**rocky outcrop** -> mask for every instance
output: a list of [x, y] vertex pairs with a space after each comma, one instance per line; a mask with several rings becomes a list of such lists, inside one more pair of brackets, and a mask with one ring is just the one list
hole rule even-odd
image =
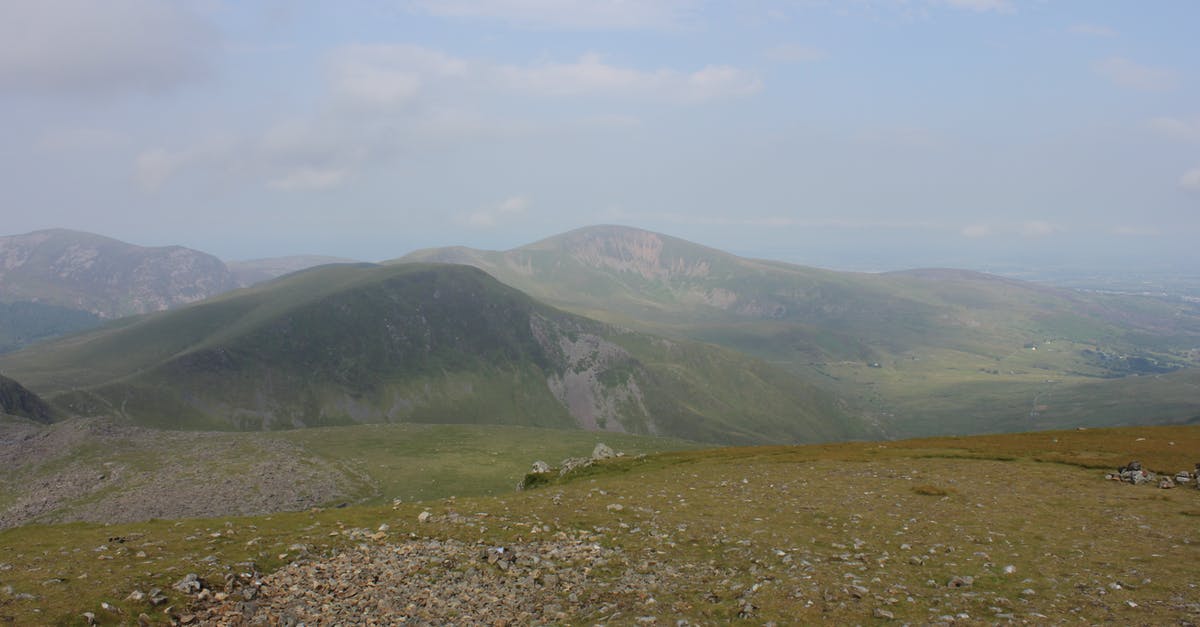
[[141, 247], [94, 234], [58, 229], [0, 238], [0, 292], [6, 302], [29, 301], [62, 306], [85, 311], [107, 318], [158, 311], [207, 298], [238, 287], [234, 277], [222, 261], [209, 254], [179, 246], [157, 247]]
[[0, 413], [26, 418], [39, 422], [46, 423], [51, 422], [54, 416], [53, 410], [39, 397], [16, 381], [0, 375]]

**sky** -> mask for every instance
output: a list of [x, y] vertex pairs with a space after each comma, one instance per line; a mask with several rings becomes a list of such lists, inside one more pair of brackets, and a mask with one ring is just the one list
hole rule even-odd
[[984, 269], [1008, 265], [1146, 268], [1200, 274], [1200, 8], [1193, 0], [1138, 2], [1087, 0], [742, 0], [349, 0], [337, 2], [198, 0], [7, 0], [0, 5], [0, 234], [58, 227], [90, 231], [142, 245], [182, 244], [230, 259], [321, 253], [375, 262], [424, 247], [460, 245], [502, 250], [590, 224], [622, 224], [663, 232], [738, 253], [831, 267], [887, 269], [939, 264]]

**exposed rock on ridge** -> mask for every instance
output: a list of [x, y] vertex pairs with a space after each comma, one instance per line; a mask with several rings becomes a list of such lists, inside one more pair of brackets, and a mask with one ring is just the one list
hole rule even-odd
[[198, 301], [238, 287], [234, 277], [222, 262], [214, 256], [180, 246], [142, 247], [97, 235], [61, 229], [53, 229], [0, 238], [0, 296], [6, 301], [34, 301], [88, 311], [107, 318], [158, 311], [182, 304]]

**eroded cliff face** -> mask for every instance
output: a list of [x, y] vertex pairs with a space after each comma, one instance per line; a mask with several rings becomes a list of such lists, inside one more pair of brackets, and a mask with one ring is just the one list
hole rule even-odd
[[80, 309], [107, 318], [158, 311], [207, 298], [238, 287], [235, 279], [223, 262], [211, 255], [179, 246], [146, 248], [91, 234], [64, 230], [49, 230], [14, 236], [0, 237], [0, 299], [10, 302], [31, 301]]
[[535, 336], [549, 354], [553, 355], [561, 368], [547, 376], [547, 384], [552, 394], [564, 405], [571, 416], [581, 428], [593, 431], [656, 433], [651, 416], [644, 403], [642, 392], [637, 383], [637, 376], [641, 370], [635, 359], [623, 348], [597, 335], [584, 332], [565, 332], [540, 316], [531, 316], [530, 324]]
[[681, 258], [674, 258], [664, 255], [664, 241], [657, 233], [624, 229], [611, 232], [600, 231], [583, 234], [572, 243], [570, 254], [581, 263], [590, 267], [609, 269], [621, 272], [632, 272], [648, 280], [664, 281], [679, 277], [707, 277], [711, 270], [709, 262], [705, 260], [687, 261]]

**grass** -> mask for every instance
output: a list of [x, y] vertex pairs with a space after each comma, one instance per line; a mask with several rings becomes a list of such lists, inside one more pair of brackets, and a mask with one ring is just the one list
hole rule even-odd
[[[936, 622], [945, 616], [984, 622], [1069, 620], [1093, 623], [1158, 624], [1197, 620], [1195, 568], [1200, 552], [1195, 516], [1200, 490], [1162, 490], [1107, 482], [1092, 465], [1135, 457], [1151, 468], [1173, 471], [1200, 450], [1200, 426], [1080, 431], [873, 443], [686, 451], [614, 460], [538, 489], [489, 497], [451, 497], [392, 506], [358, 506], [265, 516], [107, 525], [81, 524], [24, 527], [0, 533], [0, 582], [37, 598], [0, 600], [0, 613], [18, 624], [80, 623], [83, 611], [95, 611], [104, 624], [132, 621], [143, 610], [163, 621], [163, 613], [123, 599], [132, 589], [165, 588], [189, 571], [216, 581], [251, 562], [267, 573], [303, 555], [317, 557], [367, 542], [401, 543], [410, 537], [453, 539], [493, 546], [538, 539], [541, 533], [581, 539], [619, 550], [623, 561], [595, 569], [587, 594], [600, 594], [607, 602], [605, 612], [572, 618], [572, 622], [626, 623], [643, 614], [702, 623], [864, 623], [880, 608], [907, 622]], [[604, 590], [606, 577], [643, 567], [657, 575], [654, 590]], [[970, 588], [949, 589], [946, 582], [959, 575], [975, 578]], [[391, 527], [380, 539], [368, 540], [357, 529], [373, 531], [383, 523]], [[186, 600], [171, 592], [175, 612], [186, 612]], [[114, 603], [121, 614], [103, 614], [100, 602]], [[434, 515], [430, 523], [417, 522], [422, 510]], [[385, 459], [384, 446], [364, 459]]]

